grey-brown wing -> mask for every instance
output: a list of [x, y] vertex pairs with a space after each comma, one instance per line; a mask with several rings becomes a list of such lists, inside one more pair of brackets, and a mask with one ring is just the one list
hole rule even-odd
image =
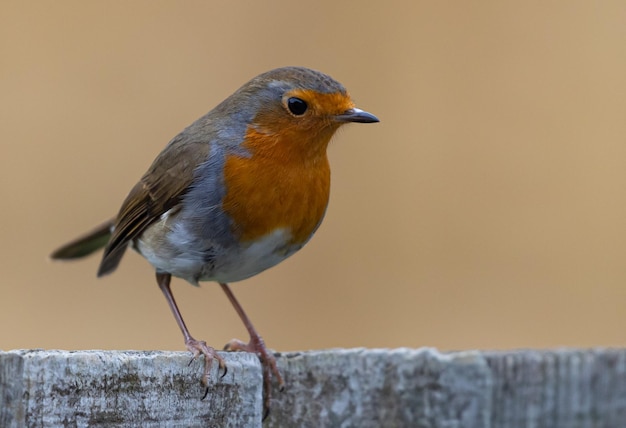
[[199, 142], [188, 142], [181, 138], [171, 142], [155, 160], [148, 171], [134, 187], [124, 201], [116, 219], [113, 233], [106, 247], [98, 272], [98, 276], [105, 275], [115, 270], [124, 254], [128, 244], [140, 235], [151, 224], [159, 219], [161, 215], [178, 205], [194, 180], [194, 172], [198, 164], [207, 158], [210, 144]]

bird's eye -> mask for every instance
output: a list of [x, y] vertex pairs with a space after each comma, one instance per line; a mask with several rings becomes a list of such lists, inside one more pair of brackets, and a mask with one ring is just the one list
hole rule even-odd
[[303, 115], [306, 111], [308, 107], [307, 103], [303, 100], [299, 98], [294, 97], [290, 97], [287, 101], [287, 105], [290, 112], [295, 115], [299, 116]]

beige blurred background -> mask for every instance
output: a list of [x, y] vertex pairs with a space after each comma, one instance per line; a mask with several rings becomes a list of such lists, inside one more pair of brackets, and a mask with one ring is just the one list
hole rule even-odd
[[[329, 152], [333, 172], [332, 195], [325, 222], [309, 245], [282, 265], [234, 286], [235, 292], [271, 347], [282, 351], [334, 347], [437, 347], [444, 350], [482, 348], [626, 346], [626, 2], [557, 2], [356, 2], [154, 2], [4, 2], [0, 3], [0, 219], [1, 243], [0, 348], [131, 349], [184, 349], [182, 337], [155, 282], [151, 266], [131, 252], [112, 276], [95, 279], [99, 256], [75, 263], [53, 263], [46, 259], [51, 250], [111, 216], [156, 155], [175, 134], [258, 73], [283, 65], [305, 65], [331, 74], [349, 89], [359, 106], [380, 116], [381, 124], [346, 127], [332, 143]], [[177, 279], [172, 287], [193, 335], [219, 347], [233, 337], [246, 339], [245, 330], [218, 287], [206, 282], [199, 290]]]

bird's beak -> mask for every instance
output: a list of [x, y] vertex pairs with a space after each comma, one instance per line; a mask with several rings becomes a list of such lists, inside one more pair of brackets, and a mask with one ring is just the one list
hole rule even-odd
[[372, 114], [357, 108], [352, 108], [345, 111], [344, 113], [334, 116], [334, 119], [338, 122], [347, 122], [368, 123], [372, 123], [379, 122], [378, 118]]

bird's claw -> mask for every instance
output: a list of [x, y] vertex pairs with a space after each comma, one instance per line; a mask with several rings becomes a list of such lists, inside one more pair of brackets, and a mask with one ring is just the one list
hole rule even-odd
[[233, 339], [224, 346], [224, 350], [237, 352], [238, 351], [248, 352], [256, 354], [261, 363], [263, 372], [263, 407], [264, 411], [263, 416], [263, 420], [269, 416], [271, 395], [272, 375], [278, 382], [279, 391], [283, 391], [285, 386], [284, 381], [278, 369], [275, 356], [266, 346], [262, 338], [259, 335], [251, 337], [249, 342], [245, 343], [237, 339]]
[[221, 368], [224, 372], [220, 378], [223, 378], [227, 372], [227, 367], [224, 360], [215, 350], [215, 349], [207, 345], [205, 341], [199, 341], [190, 337], [186, 342], [186, 347], [193, 355], [189, 363], [189, 365], [200, 356], [204, 356], [204, 367], [202, 379], [202, 383], [206, 388], [206, 390], [203, 399], [208, 395], [208, 382], [213, 362], [214, 359], [218, 361], [219, 366], [218, 373]]

